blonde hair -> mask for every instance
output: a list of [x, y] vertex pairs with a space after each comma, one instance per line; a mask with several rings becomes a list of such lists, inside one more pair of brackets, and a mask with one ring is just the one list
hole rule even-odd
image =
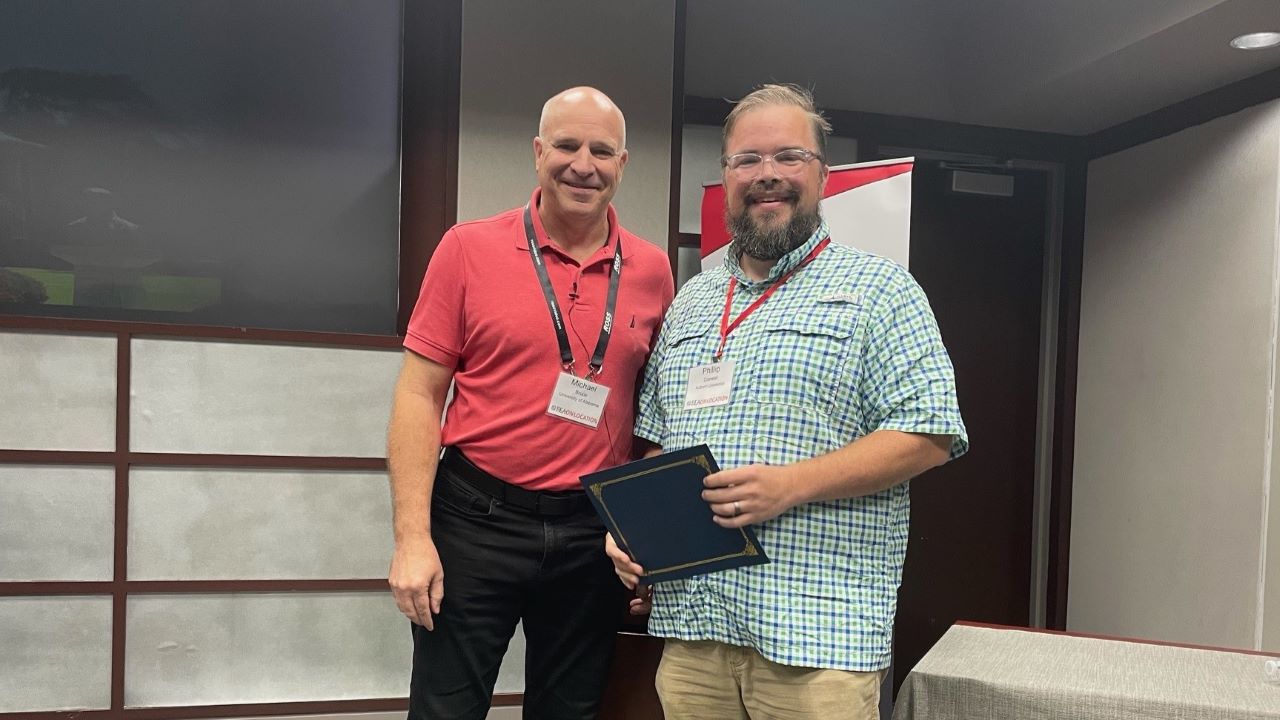
[[811, 92], [803, 87], [793, 84], [766, 84], [760, 86], [737, 102], [725, 120], [722, 138], [722, 161], [729, 137], [739, 117], [749, 111], [766, 106], [790, 106], [797, 107], [804, 111], [811, 122], [816, 143], [818, 154], [825, 158], [826, 142], [827, 136], [833, 131], [830, 123], [817, 108]]

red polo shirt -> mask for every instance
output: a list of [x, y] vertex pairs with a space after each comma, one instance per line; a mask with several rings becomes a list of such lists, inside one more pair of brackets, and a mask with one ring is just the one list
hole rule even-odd
[[575, 375], [585, 375], [601, 329], [611, 264], [618, 238], [622, 237], [623, 263], [613, 330], [601, 372], [594, 380], [611, 388], [600, 425], [593, 429], [545, 414], [561, 367], [556, 335], [524, 235], [522, 207], [486, 219], [457, 224], [445, 234], [430, 262], [405, 339], [405, 348], [454, 370], [454, 392], [442, 432], [442, 444], [460, 448], [472, 462], [496, 477], [533, 490], [580, 489], [580, 475], [630, 460], [637, 380], [658, 334], [661, 318], [673, 299], [674, 285], [668, 258], [660, 249], [620, 227], [613, 206], [608, 208], [608, 243], [580, 265], [548, 239], [536, 210], [541, 191], [535, 190], [531, 199], [535, 229], [575, 357]]

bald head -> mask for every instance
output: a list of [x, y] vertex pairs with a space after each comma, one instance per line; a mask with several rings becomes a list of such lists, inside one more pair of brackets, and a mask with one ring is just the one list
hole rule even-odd
[[590, 238], [607, 233], [610, 203], [621, 180], [629, 155], [625, 147], [625, 126], [622, 113], [608, 97], [598, 90], [590, 87], [574, 87], [559, 93], [545, 103], [541, 116], [538, 136], [533, 139], [534, 161], [541, 191], [538, 209], [545, 225], [554, 226], [564, 237], [569, 232], [578, 232]]
[[607, 95], [597, 89], [587, 86], [580, 86], [565, 90], [552, 97], [544, 104], [539, 122], [538, 135], [544, 138], [549, 137], [562, 122], [589, 119], [612, 127], [616, 134], [619, 142], [619, 150], [625, 149], [625, 120], [621, 111]]

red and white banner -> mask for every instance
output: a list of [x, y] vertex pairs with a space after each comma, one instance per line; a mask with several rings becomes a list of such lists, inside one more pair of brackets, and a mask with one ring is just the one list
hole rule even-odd
[[[830, 171], [821, 205], [821, 211], [829, 227], [833, 241], [888, 258], [908, 267], [913, 157], [832, 167]], [[724, 189], [720, 183], [708, 183], [704, 188], [701, 210], [701, 246], [702, 270], [714, 267], [723, 262], [730, 239], [724, 220]]]

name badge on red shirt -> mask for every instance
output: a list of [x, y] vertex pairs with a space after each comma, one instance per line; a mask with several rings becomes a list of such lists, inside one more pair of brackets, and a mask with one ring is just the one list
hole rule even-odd
[[547, 414], [594, 429], [598, 427], [611, 388], [604, 385], [581, 378], [566, 372], [561, 372], [559, 376], [547, 410]]

